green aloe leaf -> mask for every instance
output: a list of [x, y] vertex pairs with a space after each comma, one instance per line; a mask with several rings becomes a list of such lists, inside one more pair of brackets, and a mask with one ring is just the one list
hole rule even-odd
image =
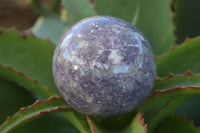
[[189, 0], [191, 1], [185, 0], [173, 0], [174, 12], [174, 21], [176, 28], [175, 32], [177, 37], [177, 43], [179, 44], [183, 42], [188, 37], [196, 37], [200, 35], [200, 16], [199, 11], [200, 13], [200, 7], [199, 9], [200, 1], [198, 0]]
[[187, 99], [195, 95], [200, 94], [200, 87], [194, 87], [190, 86], [192, 87], [175, 87], [170, 89], [164, 90], [158, 90], [154, 91], [154, 93], [148, 97], [144, 103], [139, 107], [143, 113], [145, 121], [148, 125], [148, 129], [150, 132], [154, 130], [155, 127], [159, 124], [169, 115], [174, 112], [176, 108], [183, 104]]
[[118, 1], [114, 0], [95, 0], [94, 2], [97, 10], [100, 15], [107, 15], [116, 17], [121, 18], [131, 23], [134, 17], [137, 5], [137, 0], [116, 0]]
[[89, 116], [87, 116], [87, 118], [91, 128], [92, 133], [136, 133], [147, 133], [147, 124], [144, 124], [144, 118], [143, 120], [141, 111], [139, 111], [135, 113], [124, 114], [126, 115], [115, 118], [104, 119], [92, 118], [91, 120]]
[[30, 106], [26, 107], [22, 107], [15, 115], [8, 117], [6, 121], [0, 126], [0, 131], [1, 133], [5, 133], [13, 131], [16, 127], [24, 123], [37, 117], [40, 117], [47, 114], [58, 111], [69, 111], [73, 109], [67, 105], [66, 106], [66, 102], [60, 97], [52, 97], [48, 99], [43, 101], [39, 101], [39, 100], [35, 102], [35, 103]]
[[133, 120], [133, 119], [136, 115], [139, 112], [134, 112], [136, 111], [129, 113], [122, 116], [121, 116], [114, 118], [101, 119], [99, 118], [92, 118], [92, 121], [94, 126], [97, 133], [130, 133], [131, 131], [130, 125]]
[[154, 84], [153, 90], [164, 90], [169, 89], [176, 86], [184, 87], [193, 86], [199, 86], [200, 88], [200, 74], [196, 74], [191, 72], [192, 71], [188, 71], [184, 74], [175, 75], [170, 73], [167, 77], [163, 78], [157, 78]]
[[44, 17], [42, 16], [38, 18], [36, 22], [33, 26], [30, 31], [32, 31], [34, 34], [36, 36], [43, 39], [49, 38], [54, 44], [57, 44], [59, 40], [66, 30], [68, 29], [69, 25], [67, 22], [64, 22], [60, 20], [58, 16], [54, 16]]
[[192, 97], [188, 100], [182, 105], [175, 110], [175, 114], [181, 117], [183, 117], [188, 121], [193, 121], [195, 126], [200, 126], [200, 113], [199, 115], [200, 109], [200, 95], [196, 95]]
[[155, 133], [179, 133], [177, 132], [184, 133], [200, 133], [200, 129], [199, 128], [194, 126], [192, 123], [193, 122], [188, 122], [181, 118], [179, 118], [176, 116], [170, 116], [157, 128], [156, 129], [154, 132]]
[[166, 119], [167, 116], [173, 113], [174, 113], [174, 112], [176, 109], [178, 107], [186, 101], [190, 96], [181, 96], [183, 97], [173, 98], [167, 101], [165, 105], [156, 112], [156, 115], [151, 118], [148, 123], [148, 129], [150, 132], [154, 130], [154, 128], [160, 124], [164, 119]]
[[[154, 89], [152, 90], [166, 90], [176, 86], [184, 87], [193, 86], [200, 86], [200, 75], [198, 74], [192, 73], [191, 71], [187, 71], [187, 73], [183, 74], [175, 75], [171, 74], [170, 73], [168, 77], [164, 78], [157, 78], [155, 83], [154, 85]], [[177, 108], [176, 107], [172, 110], [175, 110], [175, 114], [180, 115], [178, 116], [186, 117], [186, 120], [194, 120], [194, 123], [197, 124], [199, 123], [199, 117], [200, 119], [199, 110], [200, 112], [199, 103], [199, 96], [192, 96], [190, 99], [185, 102], [183, 102], [184, 104]], [[178, 100], [177, 101], [182, 99], [175, 99], [168, 102], [170, 103], [167, 104], [174, 104], [174, 101]], [[169, 106], [169, 109], [171, 109], [173, 108]], [[183, 101], [185, 100], [184, 98]], [[187, 97], [186, 98], [187, 100]]]
[[[4, 122], [9, 115], [12, 115], [20, 109], [20, 107], [24, 107], [29, 105], [32, 104], [35, 100], [32, 95], [25, 90], [25, 89], [18, 86], [12, 82], [0, 78], [0, 125]], [[59, 114], [53, 114], [39, 118], [29, 122], [24, 126], [22, 126], [18, 128], [13, 132], [16, 133], [56, 133], [54, 132], [61, 133], [67, 133], [65, 132], [74, 133], [78, 133], [78, 132], [71, 123], [64, 118], [64, 117]]]
[[97, 15], [97, 13], [92, 2], [90, 1], [92, 0], [62, 0], [62, 4], [63, 4], [67, 12], [69, 22], [71, 22], [73, 24], [84, 18], [93, 16]]
[[[169, 74], [169, 76], [165, 78], [158, 78], [155, 83], [154, 86], [154, 90], [158, 90], [156, 89], [163, 90], [168, 89], [175, 86], [187, 87], [188, 86], [200, 86], [200, 75], [198, 74], [193, 73], [190, 71], [186, 72], [188, 73], [177, 75]], [[200, 125], [200, 114], [199, 116], [200, 109], [199, 104], [200, 106], [200, 96], [198, 95], [196, 95], [190, 98], [182, 105], [175, 110], [175, 114], [185, 118], [188, 121], [192, 121], [193, 119], [194, 124], [198, 126]]]
[[0, 75], [3, 76], [3, 77], [8, 79], [17, 83], [21, 86], [26, 87], [27, 90], [38, 97], [39, 98], [44, 98], [44, 99], [49, 97], [50, 96], [55, 95], [55, 93], [54, 93], [47, 87], [41, 84], [36, 80], [35, 79], [31, 79], [31, 78], [25, 75], [21, 72], [15, 70], [8, 66], [5, 66], [0, 64]]
[[170, 5], [170, 1], [168, 0], [150, 0], [152, 1], [146, 0], [140, 0], [140, 11], [138, 19], [136, 25], [137, 28], [139, 28], [149, 41], [152, 47], [154, 52], [156, 55], [160, 55], [169, 49], [171, 45], [172, 46], [175, 45], [174, 29], [173, 25], [172, 16], [173, 16]]
[[142, 112], [141, 114], [140, 110], [133, 120], [130, 127], [131, 129], [131, 133], [147, 133], [147, 124], [144, 124], [144, 119], [142, 119]]
[[13, 132], [14, 133], [80, 133], [67, 119], [63, 118], [63, 116], [59, 113], [52, 113], [54, 114], [49, 114], [32, 120], [27, 123], [24, 124], [26, 125], [21, 125], [21, 126], [16, 128]]
[[15, 113], [19, 108], [23, 106], [27, 106], [33, 103], [35, 100], [30, 93], [28, 93], [25, 89], [18, 86], [12, 82], [8, 81], [4, 79], [0, 78], [0, 125], [6, 120], [7, 116]]
[[199, 60], [200, 54], [200, 37], [196, 37], [198, 38], [190, 39], [186, 40], [183, 44], [174, 48], [173, 48], [163, 55], [156, 58], [157, 70], [157, 75], [160, 77], [164, 77], [168, 75], [168, 73], [173, 72], [171, 73], [178, 74], [185, 73], [186, 71], [190, 69], [192, 72], [199, 73], [200, 71], [200, 64]]
[[[22, 76], [26, 74], [26, 77], [30, 79], [28, 82], [36, 80], [40, 85], [45, 87], [46, 88], [50, 88], [53, 92], [57, 93], [57, 90], [53, 79], [52, 70], [52, 60], [53, 54], [55, 47], [55, 45], [46, 40], [42, 40], [33, 36], [34, 35], [28, 34], [22, 34], [14, 30], [7, 31], [2, 29], [0, 29], [0, 62], [1, 66], [5, 68], [5, 72], [1, 70], [0, 76], [3, 76], [8, 79], [12, 78], [11, 79], [26, 88], [31, 88], [28, 85], [28, 83], [24, 83], [25, 79], [26, 78]], [[20, 77], [24, 80], [15, 79], [12, 77], [15, 77], [16, 73], [23, 75]], [[12, 69], [10, 72], [8, 69], [10, 68]], [[11, 72], [12, 71], [13, 71], [13, 76]], [[6, 68], [8, 68], [7, 71], [6, 72]], [[23, 86], [26, 84], [27, 86]]]

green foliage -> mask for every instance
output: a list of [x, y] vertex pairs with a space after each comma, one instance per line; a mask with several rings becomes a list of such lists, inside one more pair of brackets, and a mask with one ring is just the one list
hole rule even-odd
[[34, 98], [31, 95], [31, 94], [26, 91], [22, 88], [13, 83], [1, 78], [0, 79], [0, 112], [1, 115], [0, 120], [0, 124], [1, 124], [5, 121], [8, 116], [14, 114], [17, 110], [18, 112], [19, 107], [27, 106], [33, 103], [31, 102], [34, 102]]
[[1, 126], [0, 132], [9, 132], [11, 131], [19, 125], [22, 124], [27, 121], [40, 116], [51, 113], [57, 111], [66, 111], [71, 110], [73, 109], [65, 104], [66, 102], [60, 97], [52, 97], [44, 101], [36, 101], [33, 105], [26, 107], [22, 107], [15, 115], [8, 117], [6, 121]]
[[[0, 120], [0, 124], [3, 124], [6, 119], [10, 116], [14, 114], [21, 108], [30, 105], [35, 101], [33, 96], [23, 88], [20, 87], [12, 82], [8, 81], [4, 79], [0, 79], [0, 113], [1, 115]], [[28, 133], [26, 132], [32, 133], [36, 133], [34, 132], [41, 133], [56, 133], [54, 132], [61, 133], [69, 132], [72, 133], [78, 133], [78, 132], [74, 127], [68, 120], [63, 118], [60, 114], [54, 114], [56, 113], [46, 116], [43, 115], [43, 117], [35, 119], [31, 121], [24, 126], [17, 127], [14, 131], [14, 133]], [[3, 130], [6, 128], [0, 128], [0, 133], [7, 133], [7, 131]], [[11, 120], [13, 121], [6, 121], [10, 123], [15, 122], [24, 122], [22, 121], [15, 121]], [[22, 117], [18, 117], [21, 119], [25, 119], [29, 118], [24, 116]], [[12, 126], [8, 125], [7, 127], [8, 129], [13, 128]]]
[[175, 116], [169, 116], [166, 120], [166, 121], [161, 124], [155, 131], [155, 133], [175, 133], [179, 132], [184, 133], [200, 133], [200, 132], [199, 128], [194, 126], [192, 123], [193, 122], [187, 122], [186, 120], [179, 118]]
[[[195, 133], [200, 132], [200, 129], [195, 126], [200, 126], [200, 101], [200, 61], [199, 63], [200, 51], [199, 23], [198, 10], [199, 0], [193, 0], [191, 2], [179, 0], [168, 1], [164, 0], [126, 0], [67, 0], [57, 1], [53, 0], [48, 8], [37, 0], [30, 0], [34, 5], [35, 9], [39, 10], [43, 16], [39, 17], [32, 28], [24, 33], [14, 30], [6, 30], [0, 27], [0, 125], [0, 133], [6, 133], [10, 131], [18, 133], [32, 132], [51, 133], [57, 132], [62, 133], [66, 132], [75, 133], [79, 132], [84, 133], [142, 133], [151, 132], [159, 133], [172, 132]], [[135, 24], [143, 33], [149, 41], [156, 56], [157, 74], [157, 78], [150, 96], [136, 109], [129, 113], [119, 117], [110, 119], [91, 118], [77, 112], [68, 106], [66, 102], [60, 97], [53, 79], [52, 72], [52, 59], [55, 46], [58, 42], [61, 36], [71, 25], [84, 18], [95, 15], [109, 15], [121, 18]], [[61, 20], [60, 10], [67, 12], [66, 21]], [[176, 46], [175, 40], [176, 36], [178, 37], [177, 44], [183, 41], [183, 44]], [[173, 115], [174, 114], [186, 118], [186, 120]], [[188, 37], [196, 37], [192, 39], [183, 40]], [[188, 121], [194, 120], [194, 125]], [[62, 8], [58, 7], [62, 4]], [[51, 40], [44, 40], [47, 38]]]
[[164, 52], [168, 50], [170, 47], [175, 45], [175, 37], [173, 33], [174, 33], [174, 28], [172, 18], [172, 12], [170, 9], [170, 1], [168, 0], [153, 0], [149, 1], [145, 0], [141, 0], [140, 3], [140, 11], [138, 19], [136, 25], [148, 39], [152, 47], [155, 54], [156, 55], [160, 55]]
[[68, 28], [68, 23], [61, 21], [58, 16], [51, 16], [47, 17], [39, 17], [37, 20], [37, 21], [31, 29], [31, 30], [33, 33], [35, 35], [40, 38], [47, 39], [45, 38], [49, 38], [53, 43], [57, 44], [59, 40], [64, 33]]
[[200, 1], [198, 0], [189, 0], [191, 1], [185, 0], [186, 1], [180, 0], [173, 0], [173, 4], [175, 12], [174, 17], [174, 21], [176, 28], [175, 32], [177, 39], [178, 40], [176, 40], [178, 44], [182, 43], [188, 37], [190, 38], [195, 37], [200, 35], [200, 24], [199, 26], [200, 20], [200, 14], [197, 12], [200, 12], [200, 7], [199, 9]]
[[96, 9], [97, 10], [99, 14], [103, 15], [107, 15], [121, 18], [131, 23], [134, 17], [137, 5], [136, 0], [116, 0], [118, 1], [114, 0], [95, 0], [94, 2]]
[[197, 38], [186, 40], [182, 45], [172, 48], [165, 54], [159, 57], [158, 56], [156, 61], [157, 67], [157, 75], [161, 77], [163, 77], [167, 76], [169, 72], [176, 74], [179, 74], [184, 73], [188, 70], [192, 70], [194, 72], [199, 73], [200, 71], [200, 64], [199, 60], [200, 54], [199, 49], [200, 51], [200, 39], [198, 36]]
[[131, 128], [131, 132], [134, 133], [147, 133], [147, 128], [145, 123], [144, 125], [144, 119], [142, 119], [142, 115], [141, 112], [138, 112], [138, 113], [133, 120], [130, 127]]
[[96, 15], [97, 15], [97, 12], [96, 12], [94, 7], [90, 1], [91, 0], [72, 0], [74, 1], [70, 0], [62, 0], [64, 6], [68, 14], [68, 19], [71, 24], [73, 24], [84, 18], [89, 17]]
[[[42, 40], [37, 38], [32, 35], [22, 34], [14, 30], [10, 31], [7, 31], [0, 29], [1, 34], [0, 37], [0, 63], [2, 67], [6, 68], [7, 67], [8, 67], [7, 72], [4, 68], [4, 70], [0, 75], [7, 78], [8, 79], [13, 78], [11, 79], [26, 88], [33, 88], [28, 83], [24, 83], [25, 80], [19, 81], [18, 77], [16, 79], [11, 75], [11, 71], [14, 74], [18, 73], [22, 78], [26, 78], [31, 79], [27, 82], [31, 81], [35, 81], [37, 84], [41, 84], [38, 86], [42, 86], [46, 89], [51, 88], [52, 91], [57, 92], [57, 91], [53, 78], [52, 71], [51, 73], [52, 67], [52, 60], [53, 54], [55, 47], [53, 44], [46, 40]], [[9, 67], [13, 70], [9, 71]]]

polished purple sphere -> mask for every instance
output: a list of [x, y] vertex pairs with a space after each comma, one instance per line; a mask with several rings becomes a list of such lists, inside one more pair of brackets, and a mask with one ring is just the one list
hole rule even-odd
[[117, 18], [105, 16], [98, 16], [85, 19], [76, 24], [72, 27], [64, 34], [56, 48], [53, 60], [53, 71], [55, 82], [60, 93], [67, 102], [71, 106], [78, 111], [84, 114], [104, 118], [116, 117], [122, 115], [131, 111], [141, 104], [149, 94], [153, 86], [156, 74], [156, 66], [153, 52], [147, 40], [137, 28], [125, 21]]

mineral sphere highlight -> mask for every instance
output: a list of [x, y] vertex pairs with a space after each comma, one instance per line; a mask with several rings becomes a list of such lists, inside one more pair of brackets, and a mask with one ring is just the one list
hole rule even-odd
[[126, 21], [117, 18], [106, 16], [97, 16], [82, 20], [73, 26], [64, 34], [56, 48], [53, 60], [53, 71], [55, 82], [60, 93], [70, 106], [71, 106], [76, 110], [84, 114], [102, 118], [110, 118], [119, 116], [127, 113], [131, 111], [141, 104], [149, 94], [152, 89], [155, 80], [156, 72], [156, 66], [153, 52], [147, 40], [140, 31]]

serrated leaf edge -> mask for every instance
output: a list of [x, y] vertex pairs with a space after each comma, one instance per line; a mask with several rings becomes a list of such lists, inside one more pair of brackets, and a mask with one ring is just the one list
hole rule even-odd
[[90, 127], [92, 133], [96, 133], [96, 130], [94, 125], [89, 115], [86, 115], [87, 120]]
[[144, 133], [147, 133], [147, 124], [144, 123], [144, 118], [142, 118], [142, 113], [140, 109], [138, 113], [139, 117], [139, 120], [140, 124], [144, 126]]
[[200, 74], [200, 73], [194, 73], [190, 70], [187, 70], [186, 73], [180, 74], [174, 74], [170, 72], [168, 75], [168, 76], [162, 78], [158, 77], [156, 77], [156, 80], [159, 81], [165, 80], [176, 77], [190, 76], [199, 76]]
[[200, 39], [200, 36], [196, 36], [198, 37], [191, 38], [187, 37], [183, 43], [179, 45], [175, 46], [171, 46], [167, 52], [163, 53], [164, 54], [157, 56], [156, 54], [155, 57], [156, 60], [162, 58], [164, 56], [165, 56], [175, 50], [183, 46], [184, 45], [188, 45], [187, 42], [190, 41], [197, 39]]
[[147, 99], [147, 100], [159, 95], [159, 96], [162, 95], [167, 94], [165, 93], [170, 93], [175, 91], [186, 90], [200, 90], [200, 87], [195, 86], [191, 86], [185, 87], [176, 86], [169, 89], [165, 90], [155, 90], [152, 95], [150, 95]]
[[172, 116], [183, 120], [188, 123], [191, 123], [193, 127], [198, 129], [199, 130], [200, 130], [200, 126], [195, 126], [193, 122], [193, 120], [189, 121], [186, 120], [185, 116], [181, 117], [179, 115], [175, 115], [173, 112]]
[[56, 94], [55, 93], [51, 91], [51, 89], [46, 86], [45, 86], [41, 84], [35, 79], [33, 79], [27, 76], [23, 73], [19, 71], [15, 70], [9, 66], [5, 66], [1, 64], [0, 63], [0, 67], [7, 69], [21, 76], [30, 81], [34, 82], [34, 83], [48, 91], [51, 95], [56, 96]]
[[37, 37], [37, 35], [36, 37], [32, 31], [23, 31], [25, 32], [20, 31], [15, 27], [17, 26], [13, 26], [12, 28], [7, 29], [0, 27], [0, 30], [1, 34], [0, 35], [3, 35], [5, 31], [6, 32], [10, 32], [14, 31], [17, 32], [18, 36], [19, 34], [22, 39], [26, 39], [28, 36], [33, 37], [36, 39], [37, 39], [48, 42], [50, 46], [51, 45], [55, 46], [50, 39], [51, 38], [47, 38], [43, 39]]
[[176, 12], [176, 7], [175, 0], [171, 0], [171, 6], [170, 4], [171, 7], [173, 16], [172, 19], [174, 27], [174, 29], [175, 41], [179, 40], [178, 39], [178, 37], [175, 33], [177, 29], [177, 25], [175, 24]]
[[[134, 119], [137, 117], [138, 117], [139, 122], [144, 128], [144, 133], [147, 133], [147, 124], [144, 124], [144, 118], [142, 118], [142, 114], [141, 110], [139, 110]], [[133, 129], [133, 126], [135, 126], [132, 122], [131, 126]]]
[[[55, 106], [55, 108], [43, 111], [39, 111], [39, 113], [31, 116], [32, 117], [29, 117], [26, 119], [20, 122], [8, 130], [7, 131], [6, 133], [8, 133], [15, 128], [21, 124], [22, 124], [27, 121], [36, 117], [39, 116], [45, 115], [53, 112], [62, 111], [73, 110], [73, 108], [69, 106], [65, 105], [61, 105], [63, 106]], [[12, 116], [8, 116], [5, 122], [1, 125], [0, 126], [0, 132], [2, 133], [1, 130], [6, 124], [7, 122], [13, 118], [18, 115], [18, 114], [30, 109], [43, 103], [49, 102], [49, 101], [62, 99], [62, 97], [61, 96], [57, 97], [55, 97], [51, 96], [49, 99], [41, 101], [40, 100], [36, 100], [36, 102], [31, 105], [27, 107], [24, 107], [20, 108], [20, 110], [13, 115]]]
[[200, 126], [195, 126], [193, 120], [189, 121], [187, 121], [185, 116], [183, 117], [177, 116], [179, 115], [175, 115], [173, 116], [181, 119], [182, 119], [186, 122], [191, 123], [194, 128], [198, 128], [200, 131]]

